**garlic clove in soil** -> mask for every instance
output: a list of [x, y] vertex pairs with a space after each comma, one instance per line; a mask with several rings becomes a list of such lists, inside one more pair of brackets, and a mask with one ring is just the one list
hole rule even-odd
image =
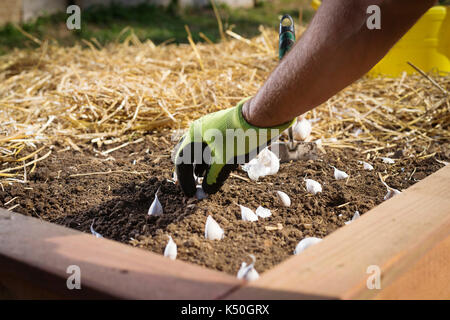
[[345, 225], [349, 224], [360, 217], [359, 211], [355, 211], [355, 212], [351, 220], [343, 223], [347, 224]]
[[259, 275], [257, 271], [255, 270], [254, 265], [256, 260], [254, 256], [250, 255], [253, 261], [251, 264], [247, 265], [247, 263], [246, 262], [242, 262], [241, 267], [238, 272], [237, 275], [237, 279], [243, 279], [247, 281], [253, 281], [258, 279]]
[[246, 262], [242, 262], [241, 265], [240, 269], [238, 271], [237, 275], [237, 279], [243, 279], [247, 271], [248, 267]]
[[164, 256], [167, 257], [172, 260], [175, 260], [177, 256], [177, 246], [175, 242], [173, 240], [171, 236], [169, 236], [169, 240], [165, 248], [164, 252]]
[[359, 164], [363, 164], [363, 168], [364, 170], [368, 170], [370, 171], [374, 169], [374, 167], [370, 164], [366, 162], [362, 161], [358, 161]]
[[90, 227], [90, 230], [93, 235], [97, 238], [103, 238], [103, 236], [99, 233], [95, 231], [93, 227], [95, 220], [96, 219], [94, 219]]
[[318, 242], [322, 241], [322, 239], [314, 237], [309, 237], [302, 239], [297, 245], [294, 251], [294, 255], [297, 255], [305, 250], [309, 247], [313, 245], [318, 243]]
[[389, 187], [388, 191], [384, 198], [384, 200], [387, 200], [395, 196], [396, 195], [401, 193], [402, 192], [396, 189], [392, 188]]
[[205, 226], [205, 238], [209, 240], [219, 240], [223, 239], [224, 235], [224, 231], [216, 221], [209, 215], [207, 218]]
[[395, 160], [388, 157], [379, 157], [382, 159], [383, 163], [390, 164], [394, 164], [395, 162]]
[[389, 186], [383, 181], [382, 182], [385, 186], [387, 189], [387, 193], [384, 197], [384, 200], [387, 200], [401, 193], [402, 192], [398, 190]]
[[334, 168], [334, 178], [337, 180], [346, 179], [348, 178], [348, 174], [345, 172], [340, 170], [335, 167], [331, 166]]
[[247, 281], [253, 281], [258, 279], [259, 278], [259, 274], [258, 273], [255, 269], [253, 265], [253, 264], [248, 265], [244, 262], [243, 262], [239, 271], [238, 270], [237, 279], [243, 279]]
[[253, 222], [258, 220], [258, 216], [250, 209], [244, 206], [240, 205], [239, 205], [241, 212], [242, 220], [244, 221], [248, 221]]
[[259, 206], [256, 210], [255, 212], [257, 216], [262, 217], [260, 218], [265, 218], [270, 217], [272, 213], [271, 213], [270, 209], [265, 208], [261, 206]]
[[281, 191], [276, 191], [277, 194], [281, 204], [285, 207], [290, 207], [291, 203], [291, 201], [288, 195], [285, 193]]
[[267, 174], [265, 175], [271, 175], [276, 174], [279, 170], [280, 165], [280, 161], [276, 154], [272, 152], [269, 148], [266, 147], [266, 148], [261, 151], [258, 155], [259, 160], [267, 169]]
[[266, 172], [266, 169], [263, 164], [258, 161], [258, 159], [254, 158], [256, 159], [252, 159], [248, 164], [248, 168], [247, 172], [248, 176], [251, 180], [256, 181], [260, 178], [258, 177], [264, 176]]
[[310, 179], [305, 179], [306, 184], [306, 188], [308, 192], [315, 195], [316, 194], [320, 192], [322, 192], [322, 188], [321, 184], [314, 180]]
[[197, 186], [195, 197], [199, 200], [201, 200], [207, 198], [208, 196], [204, 191], [202, 187], [201, 186]]
[[279, 170], [280, 164], [279, 158], [273, 152], [267, 148], [265, 148], [258, 154], [256, 158], [253, 159], [242, 167], [243, 170], [246, 171], [250, 179], [255, 181], [259, 179], [259, 177], [276, 174]]
[[163, 209], [161, 204], [157, 196], [157, 192], [156, 191], [154, 200], [152, 203], [148, 211], [148, 215], [158, 216], [162, 214], [163, 214]]
[[312, 130], [311, 122], [303, 118], [294, 125], [293, 130], [293, 136], [295, 140], [305, 141], [310, 135]]

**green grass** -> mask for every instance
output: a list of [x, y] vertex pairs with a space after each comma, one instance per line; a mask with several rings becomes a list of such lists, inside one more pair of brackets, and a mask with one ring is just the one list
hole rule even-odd
[[[102, 45], [112, 41], [125, 39], [131, 30], [121, 35], [121, 31], [129, 26], [141, 40], [150, 39], [157, 44], [170, 40], [177, 43], [187, 43], [187, 37], [184, 25], [190, 26], [194, 41], [203, 41], [199, 36], [199, 32], [203, 32], [208, 38], [215, 42], [220, 39], [217, 21], [212, 8], [179, 10], [173, 6], [166, 8], [157, 7], [147, 4], [143, 4], [133, 7], [126, 7], [116, 4], [109, 6], [97, 6], [82, 10], [81, 20], [82, 24], [81, 30], [70, 31], [66, 27], [66, 20], [68, 16], [64, 13], [43, 16], [33, 22], [20, 25], [24, 30], [39, 39], [47, 39], [69, 46], [83, 39], [96, 38]], [[258, 26], [263, 25], [269, 27], [277, 28], [279, 16], [285, 13], [291, 14], [297, 21], [299, 14], [298, 0], [279, 0], [275, 2], [266, 2], [250, 9], [231, 9], [225, 6], [218, 7], [225, 29], [231, 27], [234, 31], [248, 38], [259, 33]], [[0, 28], [0, 54], [4, 54], [14, 48], [37, 47], [35, 43], [29, 39], [13, 25], [9, 24]], [[311, 9], [305, 8], [303, 12], [303, 22], [309, 21], [313, 13]]]

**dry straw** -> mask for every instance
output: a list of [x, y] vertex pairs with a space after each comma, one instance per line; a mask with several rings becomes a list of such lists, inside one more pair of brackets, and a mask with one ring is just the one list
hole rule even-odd
[[[36, 165], [51, 154], [51, 144], [56, 141], [68, 148], [80, 150], [79, 146], [88, 144], [107, 155], [109, 150], [121, 146], [134, 139], [135, 134], [170, 128], [186, 128], [192, 120], [208, 113], [232, 106], [245, 97], [255, 94], [277, 63], [277, 33], [260, 26], [260, 35], [252, 39], [247, 39], [229, 30], [222, 32], [223, 41], [215, 45], [201, 33], [206, 43], [194, 43], [187, 27], [189, 44], [155, 46], [152, 41], [141, 42], [132, 32], [123, 43], [113, 43], [102, 48], [96, 40], [84, 41], [85, 46], [64, 47], [38, 40], [42, 45], [36, 50], [16, 50], [0, 58], [0, 181], [26, 182], [27, 172], [35, 170]], [[426, 78], [419, 75], [394, 79], [380, 78], [363, 78], [308, 114], [307, 118], [316, 120], [313, 124], [313, 138], [322, 138], [322, 144], [338, 148], [354, 148], [366, 153], [381, 152], [385, 149], [404, 143], [423, 146], [422, 156], [427, 156], [428, 147], [434, 142], [449, 143], [449, 96]], [[448, 91], [450, 86], [450, 77], [434, 77], [434, 81]]]

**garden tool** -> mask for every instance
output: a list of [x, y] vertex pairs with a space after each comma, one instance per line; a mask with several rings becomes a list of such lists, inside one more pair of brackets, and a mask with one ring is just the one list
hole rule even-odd
[[[304, 160], [315, 159], [317, 156], [317, 147], [315, 143], [311, 142], [299, 142], [294, 140], [293, 133], [293, 125], [288, 130], [288, 134], [289, 142], [276, 142], [271, 145], [271, 150], [280, 158], [280, 162], [288, 162], [292, 160]], [[295, 35], [294, 22], [291, 16], [287, 14], [284, 14], [280, 21], [279, 32], [279, 61], [283, 58], [288, 51], [292, 48], [295, 43]]]

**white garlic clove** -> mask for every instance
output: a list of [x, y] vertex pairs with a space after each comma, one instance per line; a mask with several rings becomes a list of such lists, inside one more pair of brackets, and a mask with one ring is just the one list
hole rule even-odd
[[311, 122], [306, 119], [303, 119], [299, 121], [293, 126], [293, 136], [295, 140], [305, 141], [310, 135], [312, 130]]
[[242, 220], [244, 221], [248, 221], [253, 222], [258, 220], [258, 216], [250, 209], [244, 206], [240, 205], [239, 205], [241, 212]]
[[322, 139], [317, 139], [316, 141], [315, 139], [315, 144], [319, 147], [323, 146], [322, 145]]
[[320, 192], [322, 192], [322, 188], [321, 184], [314, 180], [310, 179], [305, 179], [306, 184], [306, 188], [308, 192], [315, 195], [316, 194]]
[[297, 255], [305, 250], [309, 247], [313, 245], [318, 243], [318, 242], [322, 241], [322, 239], [314, 237], [309, 237], [302, 239], [297, 245], [294, 251], [294, 255]]
[[258, 273], [255, 269], [253, 265], [254, 264], [247, 265], [244, 261], [241, 265], [241, 267], [237, 274], [237, 279], [243, 279], [247, 281], [253, 281], [258, 279], [259, 278], [259, 274]]
[[334, 169], [334, 176], [336, 180], [346, 179], [348, 178], [348, 174], [345, 172], [340, 170], [335, 167], [333, 167]]
[[237, 279], [243, 279], [248, 269], [247, 264], [246, 262], [242, 262], [241, 265], [240, 269], [238, 271], [237, 275]]
[[360, 217], [359, 211], [355, 211], [355, 212], [351, 220], [344, 223], [346, 224], [346, 225], [352, 222]]
[[266, 147], [266, 148], [261, 151], [258, 155], [259, 160], [267, 169], [267, 174], [265, 175], [272, 175], [276, 174], [279, 170], [280, 165], [280, 161], [276, 154], [272, 152], [269, 148]]
[[272, 214], [270, 210], [261, 206], [260, 206], [255, 210], [256, 215], [262, 218], [266, 218], [271, 216], [271, 214]]
[[396, 195], [401, 193], [402, 192], [398, 190], [393, 188], [389, 188], [386, 195], [385, 194], [384, 200], [387, 200], [395, 196]]
[[246, 272], [246, 273], [244, 277], [245, 280], [248, 281], [254, 281], [258, 279], [259, 278], [259, 274], [258, 273], [253, 266]]
[[241, 267], [238, 272], [237, 274], [237, 278], [239, 279], [243, 279], [247, 281], [253, 281], [258, 279], [259, 275], [257, 271], [255, 270], [254, 265], [256, 261], [256, 259], [254, 255], [250, 255], [253, 261], [251, 264], [247, 265], [247, 263], [243, 262], [242, 261]]
[[366, 162], [362, 161], [358, 161], [359, 164], [363, 164], [363, 168], [364, 170], [368, 170], [370, 171], [374, 169], [374, 167], [370, 164]]
[[199, 200], [201, 200], [207, 198], [208, 196], [204, 191], [202, 187], [201, 186], [197, 186], [195, 197]]
[[261, 164], [257, 158], [256, 158], [249, 162], [248, 172], [247, 170], [248, 175], [251, 180], [256, 181], [262, 176], [265, 176], [267, 172], [267, 170], [262, 163]]
[[379, 157], [382, 159], [383, 163], [390, 164], [394, 164], [395, 162], [395, 160], [388, 157]]
[[396, 195], [401, 193], [402, 192], [398, 190], [389, 186], [383, 181], [382, 182], [385, 186], [387, 189], [387, 193], [384, 197], [384, 200], [387, 200], [395, 196]]
[[224, 231], [214, 219], [210, 216], [208, 216], [206, 221], [205, 228], [205, 238], [209, 240], [219, 240], [223, 239], [224, 235]]
[[281, 191], [276, 191], [277, 194], [281, 204], [285, 207], [290, 207], [291, 203], [291, 201], [288, 195], [285, 193]]
[[247, 172], [250, 179], [256, 181], [259, 177], [276, 174], [278, 172], [280, 165], [279, 159], [272, 151], [267, 148], [265, 148], [258, 154], [256, 158], [253, 159], [248, 163], [242, 166], [242, 169]]
[[169, 236], [169, 240], [165, 248], [164, 252], [164, 256], [170, 258], [171, 260], [175, 260], [177, 255], [177, 246], [175, 242], [173, 240], [171, 236]]
[[148, 211], [148, 215], [158, 216], [162, 214], [163, 214], [163, 209], [161, 203], [160, 203], [156, 193], [155, 192], [155, 197]]
[[103, 238], [103, 236], [99, 233], [95, 231], [93, 227], [95, 220], [96, 219], [94, 219], [90, 227], [90, 230], [93, 235], [97, 238]]

